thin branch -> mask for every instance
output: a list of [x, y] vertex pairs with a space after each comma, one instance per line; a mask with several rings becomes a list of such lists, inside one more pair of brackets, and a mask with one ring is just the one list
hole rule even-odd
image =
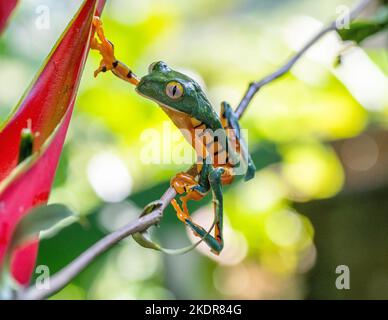
[[57, 292], [67, 284], [76, 276], [96, 258], [123, 239], [135, 233], [145, 230], [151, 226], [156, 224], [162, 217], [163, 211], [175, 195], [175, 189], [169, 188], [160, 199], [163, 205], [148, 215], [138, 218], [122, 228], [107, 235], [85, 251], [66, 267], [52, 277], [50, 279], [50, 284], [49, 289], [40, 289], [32, 287], [20, 293], [17, 297], [18, 299], [27, 300], [41, 300], [46, 298]]
[[[249, 105], [253, 98], [260, 89], [267, 84], [277, 79], [286, 74], [303, 55], [319, 40], [326, 34], [329, 32], [337, 30], [337, 21], [335, 20], [328, 25], [319, 32], [311, 39], [293, 56], [282, 66], [277, 70], [273, 73], [270, 74], [259, 81], [250, 83], [250, 84], [247, 90], [235, 111], [236, 116], [241, 117]], [[349, 14], [349, 20], [351, 21], [357, 17], [372, 0], [362, 0]]]
[[[123, 239], [133, 234], [147, 229], [158, 222], [162, 218], [164, 210], [175, 197], [177, 195], [174, 189], [169, 187], [159, 201], [162, 203], [162, 206], [147, 215], [137, 219], [124, 227], [106, 236], [84, 252], [66, 267], [50, 278], [50, 287], [48, 290], [31, 287], [19, 293], [16, 299], [29, 300], [39, 300], [47, 298], [60, 290], [66, 285], [92, 262], [97, 257], [103, 253]], [[281, 67], [273, 73], [256, 82], [251, 83], [241, 101], [235, 111], [236, 114], [240, 119], [255, 95], [262, 87], [286, 74], [311, 46], [312, 46], [328, 32], [336, 30], [336, 21], [334, 21], [324, 28], [305, 44], [305, 46], [292, 57]], [[350, 20], [355, 19], [372, 0], [362, 0], [350, 13]]]

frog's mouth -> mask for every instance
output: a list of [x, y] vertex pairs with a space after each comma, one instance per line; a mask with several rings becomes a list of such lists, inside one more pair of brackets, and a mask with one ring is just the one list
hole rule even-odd
[[187, 114], [174, 108], [170, 106], [165, 104], [166, 103], [161, 102], [156, 99], [149, 96], [137, 90], [137, 88], [136, 87], [136, 91], [139, 95], [144, 97], [156, 103], [157, 104], [164, 110], [166, 109], [171, 111], [172, 112], [184, 115], [186, 115]]
[[155, 93], [151, 86], [150, 86], [146, 80], [147, 76], [143, 76], [135, 88], [136, 92], [140, 95], [144, 97], [152, 100], [158, 103], [160, 103], [154, 99], [152, 96], [156, 94]]
[[[193, 128], [191, 121], [191, 117], [188, 114], [178, 110], [154, 98], [149, 96], [144, 89], [144, 87], [141, 87], [145, 82], [140, 81], [139, 85], [136, 88], [137, 93], [142, 96], [158, 104], [161, 108], [169, 117], [178, 128], [183, 132], [186, 139], [190, 144], [193, 141], [191, 135], [187, 136], [186, 132], [190, 132]], [[140, 86], [142, 90], [138, 90]]]

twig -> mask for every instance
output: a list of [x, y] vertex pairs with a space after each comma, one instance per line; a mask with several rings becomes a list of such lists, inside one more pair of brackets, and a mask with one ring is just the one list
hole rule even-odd
[[[106, 236], [84, 252], [71, 263], [56, 274], [50, 280], [50, 287], [48, 290], [31, 287], [19, 293], [16, 299], [31, 300], [39, 300], [47, 298], [60, 290], [91, 263], [94, 259], [116, 244], [121, 240], [137, 232], [146, 230], [151, 226], [155, 224], [162, 218], [164, 210], [175, 197], [177, 195], [174, 189], [170, 187], [163, 195], [160, 200], [162, 206], [150, 213], [133, 221], [124, 227]], [[324, 28], [317, 34], [299, 51], [281, 67], [273, 73], [265, 77], [260, 81], [251, 83], [241, 101], [235, 111], [236, 115], [241, 118], [244, 112], [255, 95], [263, 86], [279, 78], [288, 72], [307, 50], [328, 32], [336, 30], [336, 21], [334, 21]], [[360, 13], [372, 0], [362, 0], [350, 13], [350, 20], [356, 18]]]
[[[250, 83], [250, 84], [247, 90], [235, 111], [235, 114], [240, 118], [257, 92], [265, 85], [277, 79], [286, 74], [303, 55], [320, 39], [326, 34], [331, 31], [337, 30], [337, 23], [336, 19], [324, 28], [311, 39], [293, 56], [282, 66], [277, 70], [273, 73], [270, 74], [259, 81]], [[349, 20], [351, 21], [358, 16], [371, 1], [372, 0], [362, 0], [350, 13]]]
[[134, 233], [142, 231], [157, 223], [162, 217], [163, 211], [175, 195], [175, 189], [169, 188], [160, 199], [163, 205], [156, 210], [149, 214], [139, 218], [120, 229], [109, 234], [100, 240], [84, 252], [68, 265], [59, 272], [50, 278], [50, 284], [49, 289], [40, 289], [31, 287], [26, 290], [21, 292], [17, 297], [17, 299], [28, 300], [41, 300], [46, 298], [57, 292], [61, 289], [83, 270], [87, 266], [97, 257], [116, 244], [123, 239]]

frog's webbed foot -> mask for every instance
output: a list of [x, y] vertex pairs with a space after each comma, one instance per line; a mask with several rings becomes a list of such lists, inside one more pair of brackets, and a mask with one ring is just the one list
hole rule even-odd
[[104, 32], [102, 25], [102, 21], [97, 17], [93, 17], [93, 25], [96, 31], [96, 37], [98, 38], [93, 38], [91, 42], [91, 48], [98, 51], [102, 57], [99, 68], [93, 73], [96, 78], [98, 74], [102, 72], [112, 71], [115, 75], [123, 80], [131, 83], [135, 85], [139, 84], [139, 80], [136, 75], [132, 72], [130, 68], [120, 61], [116, 59], [114, 52], [114, 45], [105, 37]]
[[176, 174], [171, 180], [171, 187], [173, 187], [178, 194], [182, 194], [188, 192], [188, 190], [192, 187], [199, 184], [198, 183], [197, 181], [196, 181], [194, 176], [190, 174], [185, 172], [183, 172]]
[[114, 68], [114, 65], [117, 60], [114, 55], [114, 47], [112, 43], [105, 37], [104, 32], [102, 25], [102, 21], [97, 17], [93, 17], [93, 26], [95, 27], [96, 33], [97, 38], [93, 38], [91, 42], [91, 49], [97, 50], [101, 54], [102, 58], [99, 68], [93, 73], [95, 77], [101, 72], [105, 72]]
[[187, 204], [188, 200], [198, 200], [202, 199], [204, 195], [200, 192], [201, 188], [197, 181], [196, 181], [194, 176], [193, 176], [188, 173], [183, 172], [177, 174], [171, 181], [171, 185], [175, 190], [178, 194], [182, 194], [187, 193], [179, 198], [182, 204], [182, 209], [174, 198], [171, 203], [175, 210], [177, 214], [178, 219], [185, 223], [186, 223], [186, 220], [192, 221], [188, 211]]

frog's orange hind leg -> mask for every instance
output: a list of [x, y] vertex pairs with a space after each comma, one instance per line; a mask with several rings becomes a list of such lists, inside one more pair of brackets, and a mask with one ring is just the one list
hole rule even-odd
[[185, 196], [180, 196], [180, 200], [182, 204], [182, 209], [179, 205], [175, 199], [171, 201], [171, 203], [177, 213], [177, 217], [183, 222], [186, 222], [186, 220], [191, 220], [191, 217], [188, 210], [187, 203], [188, 201], [193, 200], [197, 201], [202, 199], [205, 196], [196, 190], [190, 189]]
[[[253, 178], [255, 175], [256, 168], [250, 155], [248, 151], [247, 143], [241, 134], [241, 129], [239, 124], [239, 120], [236, 116], [231, 106], [226, 102], [222, 102], [221, 107], [221, 119], [223, 126], [227, 133], [229, 140], [234, 148], [236, 149], [237, 153], [241, 154], [242, 159], [245, 164], [246, 168], [245, 173], [245, 179], [246, 181]], [[228, 172], [225, 172], [224, 176], [222, 179], [224, 184], [224, 180], [230, 180], [225, 176], [229, 176]]]
[[194, 223], [193, 221], [189, 220], [186, 221], [187, 225], [200, 237], [204, 239], [202, 240], [210, 247], [212, 252], [217, 255], [222, 251], [224, 245], [223, 238], [223, 201], [222, 188], [221, 177], [224, 172], [224, 169], [219, 167], [220, 168], [211, 168], [208, 177], [210, 184], [213, 196], [214, 207], [215, 221], [214, 219], [215, 225], [214, 236], [210, 235], [204, 228]]
[[105, 37], [102, 25], [102, 21], [97, 17], [93, 17], [93, 24], [96, 30], [96, 34], [99, 41], [95, 38], [91, 41], [91, 49], [98, 50], [102, 57], [99, 68], [93, 73], [95, 77], [101, 72], [111, 71], [118, 77], [123, 80], [131, 83], [135, 85], [139, 84], [139, 80], [136, 75], [132, 72], [130, 68], [120, 61], [115, 58], [114, 51], [114, 47], [112, 43]]

